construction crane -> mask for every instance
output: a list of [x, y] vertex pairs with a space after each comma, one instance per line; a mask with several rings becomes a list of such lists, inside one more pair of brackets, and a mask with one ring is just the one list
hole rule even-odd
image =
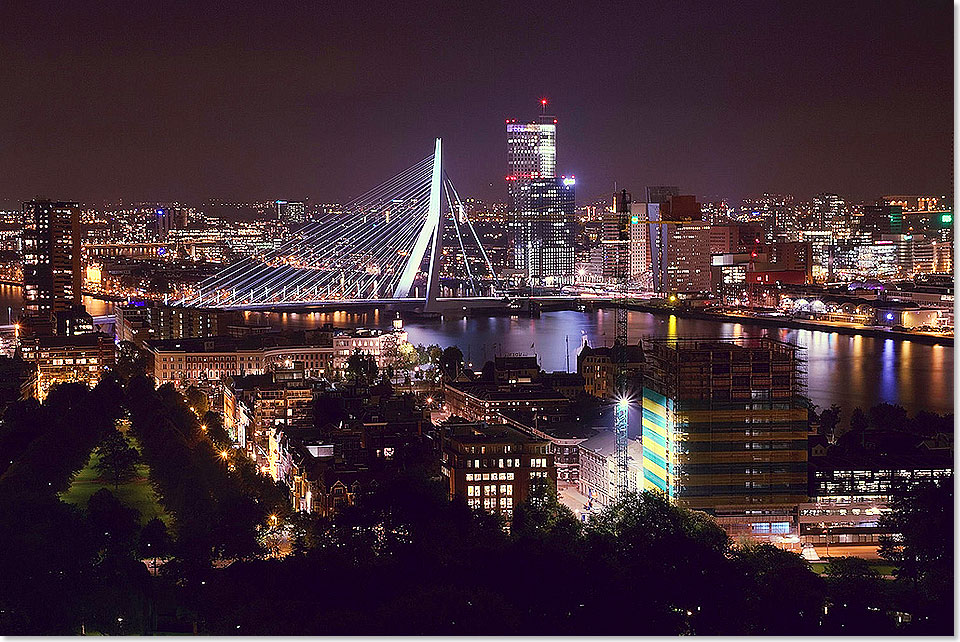
[[630, 490], [628, 475], [628, 413], [630, 404], [628, 375], [626, 366], [628, 357], [628, 328], [627, 289], [629, 270], [629, 244], [631, 196], [625, 189], [614, 195], [613, 207], [617, 230], [617, 240], [612, 246], [615, 250], [615, 301], [616, 317], [613, 355], [616, 371], [614, 390], [614, 426], [616, 438], [615, 454], [616, 470], [615, 497], [619, 499], [625, 496]]

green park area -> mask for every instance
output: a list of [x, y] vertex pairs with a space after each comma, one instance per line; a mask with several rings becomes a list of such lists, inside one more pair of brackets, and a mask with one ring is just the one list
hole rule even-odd
[[[156, 516], [170, 527], [172, 518], [163, 510], [149, 481], [149, 467], [144, 463], [137, 463], [135, 476], [131, 480], [120, 483], [116, 488], [113, 482], [97, 470], [99, 454], [94, 449], [85, 467], [76, 476], [67, 491], [60, 496], [63, 501], [85, 509], [91, 496], [102, 488], [106, 488], [112, 492], [122, 504], [139, 511], [141, 524], [145, 524]], [[128, 432], [128, 437], [133, 446], [139, 451], [139, 444]]]
[[[882, 576], [892, 576], [897, 568], [885, 560], [867, 560], [871, 569], [875, 571]], [[810, 565], [813, 571], [821, 575], [826, 574], [827, 562], [811, 562]]]

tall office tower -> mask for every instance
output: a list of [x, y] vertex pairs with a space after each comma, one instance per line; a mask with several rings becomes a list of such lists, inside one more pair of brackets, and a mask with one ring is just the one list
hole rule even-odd
[[675, 186], [648, 186], [646, 189], [646, 202], [653, 204], [662, 204], [668, 202], [671, 196], [679, 196], [679, 188]]
[[277, 200], [275, 203], [277, 215], [277, 220], [284, 223], [301, 223], [307, 221], [306, 208], [304, 203], [296, 201]]
[[727, 340], [679, 339], [644, 340], [646, 370], [644, 376], [642, 433], [644, 490], [658, 490], [680, 505], [712, 513], [730, 534], [785, 535], [795, 531], [793, 516], [799, 503], [806, 501], [807, 475], [807, 419], [803, 362], [795, 346], [764, 337]]
[[159, 206], [155, 208], [154, 215], [150, 221], [148, 226], [158, 239], [165, 240], [171, 230], [178, 229], [184, 229], [187, 225], [187, 213], [185, 208], [176, 205], [172, 206]]
[[863, 214], [859, 222], [859, 231], [871, 234], [875, 240], [879, 240], [880, 235], [891, 234], [900, 234], [902, 230], [903, 214], [902, 205], [866, 205], [863, 209]]
[[686, 219], [672, 220], [664, 213], [665, 203], [656, 208], [648, 204], [648, 219], [645, 239], [649, 248], [646, 254], [652, 290], [659, 293], [697, 293], [710, 291], [711, 258], [710, 249], [710, 226], [702, 221]]
[[80, 239], [79, 228], [80, 209], [78, 203], [35, 200], [23, 204], [24, 236], [23, 294], [26, 311], [30, 315], [52, 319], [54, 314], [67, 312], [81, 303]]
[[535, 122], [506, 121], [508, 171], [507, 179], [510, 204], [508, 227], [512, 237], [512, 267], [531, 285], [549, 285], [572, 282], [574, 261], [573, 232], [575, 181], [573, 177], [557, 177], [556, 118], [543, 115]]
[[817, 230], [829, 230], [834, 221], [844, 215], [845, 211], [845, 203], [842, 197], [836, 194], [826, 193], [820, 193], [813, 198], [813, 205], [814, 223]]
[[[612, 208], [604, 211], [602, 221], [602, 232], [601, 245], [603, 249], [603, 280], [608, 283], [614, 283], [618, 276], [618, 266], [623, 265], [629, 278], [629, 253], [630, 249], [629, 238], [625, 242], [621, 237], [621, 216], [629, 221], [632, 214], [632, 198], [630, 192], [623, 190], [614, 194]], [[628, 222], [627, 230], [628, 234], [630, 230]]]

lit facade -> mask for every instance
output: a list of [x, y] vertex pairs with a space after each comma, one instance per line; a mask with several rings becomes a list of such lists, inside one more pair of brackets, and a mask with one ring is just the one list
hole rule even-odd
[[804, 385], [801, 363], [794, 346], [766, 338], [724, 341], [682, 340], [650, 340], [645, 343], [646, 366], [642, 402], [643, 489], [661, 492], [682, 505], [712, 513], [729, 532], [759, 535], [793, 532], [797, 504], [806, 501], [807, 457], [807, 412], [803, 397]]
[[556, 118], [543, 116], [536, 122], [521, 123], [509, 119], [506, 124], [508, 169], [507, 180], [510, 203], [508, 227], [512, 237], [512, 269], [530, 284], [547, 285], [572, 282], [574, 271], [574, 251], [572, 241], [572, 225], [575, 215], [575, 179], [557, 176]]
[[441, 473], [447, 480], [450, 498], [461, 497], [472, 507], [500, 515], [508, 522], [512, 521], [514, 507], [530, 497], [532, 487], [539, 484], [556, 491], [556, 469], [551, 446], [548, 440], [533, 436], [503, 424], [448, 424], [441, 425]]
[[79, 223], [80, 209], [78, 203], [37, 200], [24, 203], [22, 210], [24, 219], [23, 253], [24, 303], [28, 314], [52, 317], [54, 313], [67, 311], [81, 302], [81, 280]]
[[74, 336], [44, 336], [21, 339], [20, 351], [23, 360], [36, 366], [36, 374], [32, 393], [41, 401], [45, 398], [52, 386], [62, 383], [80, 382], [92, 387], [98, 383], [106, 372], [114, 367], [116, 360], [116, 348], [112, 338], [102, 333], [88, 333]]

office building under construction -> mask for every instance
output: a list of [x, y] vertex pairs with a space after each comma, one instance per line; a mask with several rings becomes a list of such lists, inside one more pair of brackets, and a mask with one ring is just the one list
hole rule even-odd
[[797, 504], [806, 501], [808, 405], [804, 362], [796, 346], [765, 337], [728, 339], [645, 339], [644, 344], [646, 365], [644, 377], [642, 431], [644, 489], [661, 491], [683, 506], [708, 512], [732, 535], [776, 536], [795, 533]]

